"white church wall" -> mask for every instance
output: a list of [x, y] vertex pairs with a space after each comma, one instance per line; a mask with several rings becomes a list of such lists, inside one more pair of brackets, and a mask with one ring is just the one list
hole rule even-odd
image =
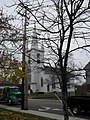
[[[46, 92], [46, 85], [44, 83], [44, 78], [45, 80], [44, 76], [45, 78], [44, 71], [40, 70], [42, 71], [39, 73], [39, 91], [42, 92]], [[42, 82], [42, 83], [41, 84], [41, 82]]]
[[[41, 50], [38, 46], [38, 42], [34, 37], [32, 40], [31, 49], [28, 54], [30, 55], [30, 73], [31, 77], [30, 75], [31, 80], [30, 82], [31, 88], [33, 91], [34, 92], [52, 92], [56, 91], [61, 92], [60, 86], [58, 82], [57, 77], [51, 72], [49, 67], [47, 67], [47, 71], [44, 71], [44, 49], [42, 45]], [[54, 79], [53, 79], [55, 76], [55, 83], [56, 81], [55, 88], [53, 88], [52, 84]], [[36, 36], [36, 30], [34, 30], [34, 34], [32, 35]]]

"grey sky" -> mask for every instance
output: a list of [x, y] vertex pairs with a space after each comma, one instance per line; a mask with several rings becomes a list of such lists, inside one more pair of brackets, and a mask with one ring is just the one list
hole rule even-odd
[[[80, 51], [81, 52], [78, 51], [73, 53], [74, 54], [74, 58], [77, 64], [78, 63], [79, 64], [80, 62], [83, 66], [84, 67], [90, 60], [90, 53], [87, 53], [83, 51], [84, 52]], [[0, 9], [2, 9], [3, 8], [5, 12], [6, 12], [11, 15], [12, 14], [14, 14], [15, 10], [14, 12], [15, 8], [16, 7], [8, 8], [4, 5], [7, 5], [8, 6], [13, 4], [13, 0], [5, 0], [0, 0]], [[14, 1], [18, 1], [16, 0], [14, 0]]]
[[9, 6], [13, 4], [13, 0], [0, 0], [0, 8], [2, 11], [2, 8], [4, 12], [10, 15], [14, 13], [14, 6], [13, 8], [9, 8], [6, 6]]

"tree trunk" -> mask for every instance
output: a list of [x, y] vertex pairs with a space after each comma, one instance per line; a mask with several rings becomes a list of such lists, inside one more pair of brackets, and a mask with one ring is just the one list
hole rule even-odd
[[67, 101], [68, 94], [67, 93], [67, 79], [65, 73], [62, 77], [62, 100], [63, 106], [64, 116], [64, 120], [69, 120], [69, 116], [68, 112]]
[[69, 120], [68, 110], [67, 105], [67, 100], [66, 93], [63, 93], [62, 97], [63, 95], [63, 97], [62, 101], [63, 105], [64, 116], [64, 120]]

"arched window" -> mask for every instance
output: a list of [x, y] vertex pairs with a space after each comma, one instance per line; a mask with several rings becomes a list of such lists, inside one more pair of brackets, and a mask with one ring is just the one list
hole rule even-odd
[[55, 89], [55, 78], [56, 77], [52, 76], [52, 89]]
[[41, 76], [41, 87], [43, 87], [43, 78]]
[[37, 53], [37, 60], [40, 60], [40, 53]]
[[37, 53], [37, 63], [40, 64], [40, 55], [41, 54]]

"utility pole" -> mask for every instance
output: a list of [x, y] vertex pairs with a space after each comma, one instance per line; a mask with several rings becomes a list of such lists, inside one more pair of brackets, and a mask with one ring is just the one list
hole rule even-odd
[[[28, 46], [27, 43], [26, 31], [27, 19], [27, 11], [25, 8], [25, 16], [24, 27], [23, 40], [23, 49], [22, 58], [23, 68], [22, 69], [24, 73], [25, 73], [29, 72], [27, 70], [27, 63], [26, 59]], [[24, 77], [22, 80], [22, 98], [21, 109], [23, 110], [27, 110], [28, 108], [28, 82], [27, 77]]]

